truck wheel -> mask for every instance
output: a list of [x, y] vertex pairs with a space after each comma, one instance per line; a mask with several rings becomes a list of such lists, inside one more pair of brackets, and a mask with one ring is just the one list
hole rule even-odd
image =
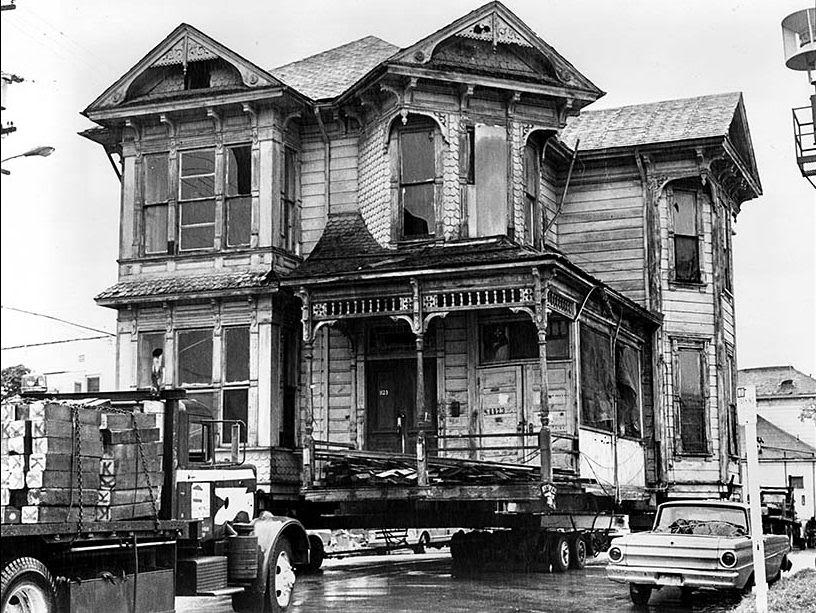
[[50, 573], [44, 564], [35, 558], [23, 557], [13, 560], [5, 565], [0, 576], [0, 611], [7, 613], [52, 613], [56, 611], [56, 589], [54, 581]]
[[305, 567], [306, 572], [315, 572], [319, 570], [325, 558], [325, 548], [322, 540], [318, 534], [310, 534], [308, 537], [310, 549], [309, 554], [309, 562]]
[[278, 540], [269, 560], [267, 601], [269, 610], [273, 613], [279, 613], [287, 610], [291, 602], [295, 583], [295, 570], [292, 560], [292, 549], [288, 539], [282, 536]]
[[414, 553], [418, 554], [422, 554], [426, 552], [426, 547], [430, 545], [430, 536], [428, 532], [423, 531], [415, 546], [413, 548]]
[[570, 544], [564, 535], [560, 533], [555, 533], [550, 536], [550, 559], [553, 572], [565, 572], [570, 566], [571, 559]]
[[643, 606], [647, 605], [653, 588], [651, 586], [635, 584], [629, 584], [630, 597], [634, 605]]
[[569, 539], [570, 549], [570, 567], [577, 570], [585, 569], [587, 557], [587, 547], [586, 542], [582, 535], [578, 534]]

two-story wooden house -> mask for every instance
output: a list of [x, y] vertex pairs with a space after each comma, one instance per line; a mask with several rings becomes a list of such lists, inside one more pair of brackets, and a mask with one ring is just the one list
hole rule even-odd
[[[541, 498], [540, 485], [556, 486], [563, 507], [577, 491], [632, 503], [658, 496], [730, 495], [739, 484], [734, 409], [734, 325], [731, 246], [732, 225], [742, 203], [761, 193], [741, 95], [726, 94], [599, 111], [584, 110], [604, 93], [502, 4], [493, 1], [404, 49], [371, 36], [276, 69], [265, 71], [189, 26], [182, 25], [84, 111], [101, 128], [84, 133], [121, 157], [120, 281], [96, 298], [119, 312], [118, 370], [120, 387], [148, 386], [155, 361], [164, 367], [163, 384], [185, 386], [217, 419], [239, 418], [249, 423], [247, 438], [264, 487], [279, 493], [297, 482], [291, 451], [298, 449], [307, 500], [327, 502], [380, 498], [515, 501]], [[461, 488], [468, 466], [536, 467], [531, 483], [497, 490], [494, 471]], [[413, 467], [370, 471], [371, 463], [414, 457]], [[459, 465], [459, 478], [446, 482], [441, 467]]]

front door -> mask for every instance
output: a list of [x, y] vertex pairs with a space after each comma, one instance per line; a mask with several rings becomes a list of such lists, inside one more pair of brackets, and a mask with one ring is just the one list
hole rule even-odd
[[[380, 451], [414, 454], [418, 428], [425, 423], [431, 434], [436, 432], [436, 376], [435, 360], [431, 359], [425, 360], [425, 407], [427, 416], [417, 416], [416, 411], [416, 361], [409, 359], [399, 360], [373, 360], [366, 363], [367, 381], [367, 424], [366, 449]], [[432, 436], [428, 438], [428, 447], [433, 447], [435, 442]]]

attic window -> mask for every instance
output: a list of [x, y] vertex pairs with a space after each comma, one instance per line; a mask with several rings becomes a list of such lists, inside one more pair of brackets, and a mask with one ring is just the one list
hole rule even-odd
[[190, 62], [187, 66], [185, 74], [185, 79], [184, 90], [206, 89], [211, 86], [210, 78], [212, 65], [210, 61], [200, 61], [196, 62]]
[[790, 388], [794, 387], [794, 383], [793, 379], [786, 379], [781, 382], [780, 385], [781, 388]]

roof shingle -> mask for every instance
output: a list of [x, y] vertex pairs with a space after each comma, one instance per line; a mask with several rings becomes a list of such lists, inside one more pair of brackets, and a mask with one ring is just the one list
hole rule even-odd
[[368, 36], [363, 38], [271, 70], [271, 74], [296, 90], [314, 100], [333, 98], [343, 93], [374, 68], [397, 52], [401, 48], [374, 36]]
[[740, 92], [735, 92], [598, 110], [585, 110], [577, 117], [570, 119], [560, 138], [571, 147], [575, 146], [576, 140], [580, 138], [580, 150], [593, 150], [726, 136], [741, 99]]
[[233, 273], [175, 277], [166, 277], [135, 281], [128, 281], [120, 282], [106, 289], [95, 297], [96, 301], [103, 304], [143, 298], [158, 298], [176, 295], [199, 294], [207, 294], [213, 292], [248, 290], [260, 288], [269, 285], [272, 274], [268, 271], [246, 271]]

